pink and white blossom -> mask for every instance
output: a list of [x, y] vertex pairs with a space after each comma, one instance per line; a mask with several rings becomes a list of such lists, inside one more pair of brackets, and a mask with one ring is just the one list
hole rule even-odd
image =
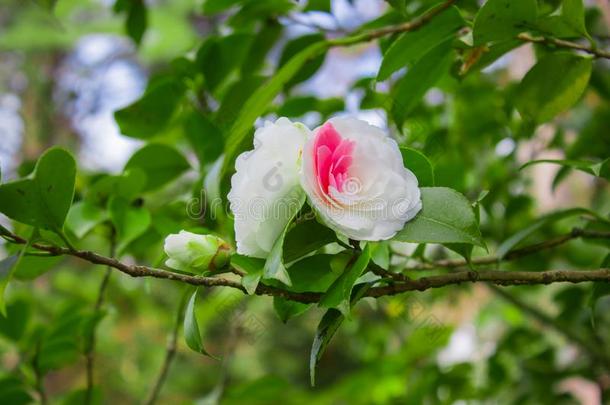
[[303, 152], [301, 178], [301, 183], [312, 206], [328, 226], [355, 240], [373, 241], [390, 239], [399, 231], [418, 213], [422, 206], [417, 179], [413, 173], [404, 167], [402, 156], [396, 142], [380, 129], [365, 122], [354, 118], [334, 118], [316, 129], [305, 145]]

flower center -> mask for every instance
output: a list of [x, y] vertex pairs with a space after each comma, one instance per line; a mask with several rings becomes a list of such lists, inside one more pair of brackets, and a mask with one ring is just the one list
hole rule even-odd
[[326, 123], [320, 129], [316, 135], [314, 142], [313, 154], [315, 174], [319, 188], [324, 196], [329, 196], [329, 190], [331, 187], [340, 192], [344, 192], [344, 186], [349, 180], [348, 172], [352, 162], [352, 155], [355, 145], [354, 141], [342, 138], [331, 123]]

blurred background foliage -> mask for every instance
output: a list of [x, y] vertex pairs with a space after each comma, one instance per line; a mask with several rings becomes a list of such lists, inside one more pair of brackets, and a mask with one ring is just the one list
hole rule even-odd
[[[246, 100], [294, 56], [311, 44], [411, 20], [434, 5], [436, 1], [284, 0], [4, 0], [0, 6], [0, 158], [3, 182], [29, 174], [43, 151], [55, 144], [71, 149], [78, 157], [77, 193], [67, 226], [82, 247], [107, 254], [113, 238], [118, 238], [118, 254], [126, 260], [160, 266], [164, 236], [181, 230], [213, 230], [231, 239], [231, 223], [221, 207], [207, 208], [201, 184], [206, 184], [207, 197], [226, 192], [227, 179], [217, 177], [225, 144]], [[500, 290], [478, 283], [378, 299], [364, 299], [334, 338], [320, 364], [316, 388], [309, 387], [309, 348], [323, 310], [314, 308], [284, 324], [275, 313], [271, 299], [218, 289], [202, 291], [196, 312], [206, 348], [221, 361], [193, 353], [179, 338], [177, 353], [159, 397], [159, 403], [193, 404], [236, 403], [413, 403], [453, 403], [594, 404], [609, 400], [610, 376], [587, 347], [607, 353], [610, 340], [610, 299], [589, 284], [516, 287]], [[389, 36], [348, 47], [332, 47], [307, 61], [280, 89], [256, 122], [284, 115], [315, 127], [334, 114], [351, 114], [387, 129], [403, 145], [421, 151], [434, 164], [434, 185], [452, 187], [479, 204], [481, 231], [491, 251], [545, 214], [571, 207], [586, 207], [606, 217], [610, 211], [609, 168], [602, 162], [610, 156], [610, 62], [604, 58], [572, 62], [575, 52], [513, 39], [524, 27], [481, 21], [480, 37], [471, 33], [480, 2], [459, 0], [454, 14], [431, 28], [437, 32], [448, 31], [441, 46], [418, 37]], [[93, 310], [105, 271], [72, 259], [27, 257], [21, 262], [7, 292], [7, 318], [0, 317], [0, 402], [12, 405], [39, 401], [42, 391], [51, 403], [84, 403], [85, 358], [92, 326], [97, 325], [94, 403], [137, 403], [147, 398], [158, 375], [184, 286], [154, 279], [133, 279], [115, 271], [110, 278], [102, 313]], [[609, 46], [610, 5], [605, 1], [539, 0], [526, 29], [606, 50]], [[608, 242], [576, 240], [556, 248], [501, 265], [506, 270], [599, 268], [608, 252]], [[382, 248], [394, 267], [407, 265], [415, 258], [439, 259], [456, 255], [439, 245], [419, 247], [393, 241]], [[532, 243], [591, 224], [578, 215], [561, 215], [542, 221], [527, 236]], [[536, 159], [570, 159], [573, 163], [533, 165], [520, 169], [523, 164]], [[525, 84], [524, 75], [540, 60], [546, 60]], [[515, 1], [516, 7], [526, 7], [533, 1]], [[156, 146], [134, 154], [148, 142]], [[486, 254], [477, 247], [472, 255]]]

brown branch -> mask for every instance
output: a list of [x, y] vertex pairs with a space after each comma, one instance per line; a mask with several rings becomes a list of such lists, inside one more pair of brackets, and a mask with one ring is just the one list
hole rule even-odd
[[[610, 270], [606, 269], [592, 270], [522, 271], [518, 272], [506, 271], [464, 271], [415, 279], [406, 279], [391, 285], [371, 288], [366, 296], [378, 297], [386, 295], [392, 295], [415, 290], [419, 291], [467, 282], [489, 282], [500, 285], [548, 284], [556, 282], [565, 282], [578, 283], [590, 281], [610, 282]], [[245, 289], [239, 282], [223, 278], [198, 276], [178, 273], [139, 265], [129, 265], [112, 258], [106, 257], [90, 251], [74, 250], [63, 247], [32, 244], [33, 248], [59, 255], [68, 255], [76, 257], [94, 264], [109, 266], [133, 277], [149, 277], [172, 280], [192, 285], [212, 287], [219, 286], [234, 288], [246, 293]], [[291, 300], [306, 303], [318, 303], [321, 297], [321, 293], [307, 292], [298, 293], [260, 283], [254, 294], [276, 296]], [[26, 240], [16, 235], [11, 235], [16, 243], [26, 244]]]
[[503, 286], [514, 285], [525, 285], [548, 284], [559, 282], [565, 282], [578, 283], [591, 281], [610, 282], [610, 269], [599, 269], [595, 270], [568, 270], [532, 271], [463, 271], [435, 276], [425, 277], [391, 285], [371, 288], [367, 295], [375, 297], [394, 295], [413, 290], [423, 291], [429, 289], [464, 283], [487, 282]]
[[573, 42], [551, 37], [537, 36], [535, 37], [527, 33], [522, 33], [517, 36], [517, 38], [525, 42], [538, 43], [547, 45], [551, 45], [556, 47], [569, 49], [581, 51], [592, 55], [598, 58], [603, 58], [610, 59], [610, 52]]
[[330, 46], [348, 46], [360, 43], [367, 42], [392, 34], [414, 31], [422, 27], [443, 11], [452, 6], [457, 0], [448, 0], [443, 3], [431, 9], [419, 17], [407, 22], [400, 24], [363, 32], [359, 34], [327, 40]]

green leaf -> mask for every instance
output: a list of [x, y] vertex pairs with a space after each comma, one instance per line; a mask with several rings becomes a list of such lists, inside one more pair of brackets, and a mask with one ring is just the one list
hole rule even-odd
[[73, 198], [76, 175], [76, 162], [70, 153], [63, 149], [55, 147], [45, 152], [38, 161], [34, 173], [33, 178], [20, 180], [0, 185], [0, 212], [15, 220], [23, 223], [57, 232], [61, 232]]
[[87, 201], [80, 201], [71, 206], [67, 217], [66, 224], [67, 228], [78, 238], [82, 238], [97, 225], [107, 220], [108, 218], [108, 212]]
[[464, 21], [456, 7], [451, 7], [435, 17], [431, 22], [425, 25], [420, 29], [402, 34], [388, 49], [384, 54], [383, 59], [377, 77], [377, 81], [381, 81], [385, 80], [394, 72], [404, 67], [415, 63], [425, 55], [433, 48], [446, 41], [455, 35], [456, 31], [464, 25]]
[[610, 160], [610, 157], [600, 162], [594, 162], [582, 160], [571, 160], [567, 159], [563, 160], [547, 159], [543, 159], [530, 161], [521, 166], [518, 170], [521, 170], [529, 166], [538, 164], [543, 163], [548, 163], [561, 165], [561, 166], [579, 170], [592, 175], [598, 177], [602, 174], [602, 170], [607, 164]]
[[328, 13], [332, 12], [331, 11], [331, 1], [329, 0], [308, 0], [305, 8], [304, 11], [322, 11]]
[[345, 110], [345, 102], [343, 98], [333, 98], [321, 99], [311, 96], [297, 96], [285, 100], [279, 107], [276, 112], [278, 116], [293, 117], [300, 117], [312, 111], [315, 111], [321, 114], [322, 118], [325, 118], [336, 112]]
[[85, 317], [85, 313], [82, 308], [75, 304], [71, 304], [56, 315], [49, 327], [45, 328], [44, 335], [40, 343], [38, 354], [36, 360], [38, 367], [44, 374], [51, 370], [58, 369], [72, 363], [76, 362], [81, 356], [81, 347], [83, 335], [83, 328]]
[[120, 197], [130, 201], [139, 196], [146, 185], [147, 181], [147, 177], [143, 170], [135, 168], [124, 172], [120, 175], [113, 176], [109, 175], [104, 175], [92, 184], [87, 191], [87, 199], [93, 203], [102, 205], [112, 196]]
[[223, 133], [208, 117], [197, 111], [192, 111], [186, 118], [184, 122], [184, 134], [190, 143], [201, 165], [213, 163], [222, 153], [224, 145]]
[[170, 182], [190, 168], [188, 161], [173, 147], [163, 144], [158, 144], [152, 143], [145, 146], [139, 150], [130, 158], [125, 167], [126, 171], [134, 169], [141, 169], [146, 175], [147, 181], [143, 191], [149, 191], [157, 189]]
[[[338, 310], [333, 308], [327, 311], [322, 318], [317, 328], [316, 332], [310, 353], [310, 361], [309, 365], [310, 369], [310, 382], [312, 387], [315, 386], [315, 375], [318, 364], [330, 341], [342, 323], [345, 319], [345, 316]], [[371, 284], [361, 284], [356, 286], [351, 298], [351, 307], [366, 293], [366, 291], [370, 288]]]
[[203, 13], [206, 15], [212, 15], [220, 13], [225, 11], [232, 7], [234, 7], [245, 0], [205, 0], [203, 3]]
[[142, 97], [130, 105], [115, 112], [114, 116], [116, 121], [120, 128], [122, 134], [131, 137], [141, 139], [149, 139], [157, 135], [165, 129], [173, 116], [176, 109], [183, 97], [186, 89], [182, 83], [172, 78], [168, 78], [151, 84]]
[[241, 282], [248, 294], [253, 295], [262, 276], [265, 263], [265, 259], [253, 258], [237, 254], [231, 255], [231, 265], [247, 274], [242, 277]]
[[319, 254], [304, 258], [291, 265], [287, 270], [293, 285], [289, 287], [289, 291], [300, 292], [326, 292], [341, 274], [333, 268], [335, 261], [336, 255], [326, 254]]
[[498, 248], [496, 254], [498, 259], [502, 259], [506, 254], [516, 246], [542, 227], [551, 223], [570, 217], [581, 215], [587, 215], [592, 216], [601, 221], [606, 223], [610, 223], [609, 221], [589, 209], [583, 208], [573, 208], [551, 213], [539, 218], [529, 226], [523, 229], [504, 241]]
[[215, 115], [215, 122], [220, 128], [224, 128], [235, 121], [249, 95], [262, 85], [266, 78], [262, 76], [246, 76], [239, 79], [228, 88], [223, 98], [220, 106]]
[[54, 268], [65, 258], [61, 256], [53, 256], [49, 257], [39, 256], [24, 256], [15, 267], [13, 275], [14, 278], [21, 281], [30, 281], [35, 279], [50, 270]]
[[273, 306], [276, 313], [282, 322], [286, 323], [290, 318], [297, 316], [303, 313], [310, 308], [312, 304], [307, 304], [299, 302], [292, 301], [281, 297], [275, 296], [273, 299]]
[[210, 357], [214, 357], [207, 352], [203, 346], [200, 331], [195, 313], [195, 306], [197, 294], [197, 290], [196, 288], [188, 301], [185, 312], [183, 324], [184, 336], [188, 347], [194, 351]]
[[225, 157], [222, 170], [222, 178], [233, 169], [235, 159], [251, 130], [255, 120], [267, 110], [269, 105], [287, 82], [296, 74], [303, 65], [323, 52], [327, 49], [328, 44], [324, 42], [318, 42], [304, 49], [289, 60], [283, 67], [279, 69], [267, 83], [261, 87], [249, 97], [237, 119], [229, 132], [229, 136], [227, 139], [225, 151]]
[[[6, 318], [6, 304], [4, 299], [4, 295], [6, 288], [12, 277], [15, 268], [23, 254], [22, 253], [10, 256], [0, 261], [0, 313]], [[20, 252], [22, 252], [26, 249], [24, 249]]]
[[567, 110], [577, 102], [587, 87], [592, 68], [592, 59], [569, 53], [552, 53], [543, 57], [525, 76], [517, 88], [515, 104], [522, 117], [537, 123], [542, 123], [548, 121], [558, 114]]
[[28, 389], [18, 377], [10, 376], [4, 376], [0, 380], [0, 403], [14, 405], [25, 405], [30, 404], [34, 401]]
[[[325, 39], [324, 35], [315, 33], [303, 36], [290, 40], [284, 47], [279, 60], [279, 67], [282, 67], [296, 55], [308, 47], [318, 43], [323, 43]], [[314, 57], [313, 57], [296, 72], [292, 76], [284, 85], [288, 87], [291, 87], [298, 83], [302, 82], [313, 76], [318, 69], [322, 66], [326, 54], [322, 52]]]
[[582, 36], [590, 38], [586, 28], [585, 19], [585, 8], [582, 0], [563, 0], [560, 15], [555, 14], [540, 18], [535, 27], [541, 31], [559, 38]]
[[114, 197], [109, 200], [108, 207], [110, 218], [116, 230], [117, 236], [117, 252], [123, 252], [132, 241], [144, 234], [151, 224], [151, 216], [149, 211], [143, 207], [133, 205], [123, 198], [118, 197]]
[[320, 300], [319, 306], [327, 308], [338, 308], [344, 316], [348, 316], [350, 309], [350, 297], [356, 280], [360, 277], [367, 267], [371, 258], [370, 251], [368, 244], [363, 251], [359, 255], [353, 264], [349, 265], [342, 275], [332, 284]]
[[129, 0], [129, 9], [127, 13], [126, 24], [126, 30], [129, 36], [133, 39], [136, 44], [140, 44], [147, 27], [147, 9], [144, 0]]
[[418, 180], [418, 185], [421, 187], [434, 187], [434, 171], [431, 163], [427, 157], [422, 153], [414, 149], [406, 147], [401, 147], [400, 149], [403, 159], [404, 166], [413, 172]]
[[[31, 315], [31, 305], [30, 301], [24, 298], [20, 298], [8, 304], [6, 310], [6, 317], [0, 316], [0, 334], [16, 342], [20, 340], [26, 331]], [[0, 263], [0, 269], [2, 266], [1, 261]]]
[[[305, 202], [305, 193], [299, 188], [294, 190], [294, 197], [298, 198], [299, 204], [293, 208], [295, 209], [282, 233], [277, 238], [266, 260], [263, 273], [265, 279], [275, 279], [290, 287], [291, 283], [290, 277], [285, 267], [283, 258], [284, 242], [285, 238], [294, 218]], [[289, 201], [297, 201], [291, 199]]]
[[269, 19], [264, 21], [262, 28], [258, 32], [253, 39], [249, 50], [241, 66], [241, 77], [256, 72], [265, 67], [266, 57], [283, 33], [284, 26], [273, 19]]
[[334, 232], [325, 226], [320, 224], [315, 218], [298, 223], [287, 232], [285, 239], [283, 249], [283, 256], [284, 262], [289, 263], [302, 257], [330, 243], [336, 241], [336, 236]]
[[210, 36], [204, 43], [198, 51], [196, 57], [196, 62], [200, 69], [203, 73], [206, 87], [213, 92], [229, 79], [238, 67], [242, 65], [243, 61], [249, 50], [254, 37], [251, 33], [238, 32], [224, 36]]
[[537, 16], [537, 4], [536, 0], [487, 0], [476, 15], [473, 28], [473, 37], [475, 45], [480, 45], [488, 42], [512, 39], [521, 32], [526, 30], [535, 23]]
[[465, 243], [483, 247], [485, 246], [480, 233], [474, 212], [470, 203], [463, 195], [453, 189], [442, 187], [421, 187], [422, 209], [413, 220], [407, 223], [404, 229], [393, 238], [400, 241], [418, 243]]
[[452, 59], [453, 54], [451, 45], [451, 41], [447, 41], [433, 48], [414, 64], [412, 68], [400, 79], [395, 88], [392, 109], [392, 115], [398, 127], [401, 128], [408, 115], [421, 101], [427, 91], [432, 87], [448, 72]]

